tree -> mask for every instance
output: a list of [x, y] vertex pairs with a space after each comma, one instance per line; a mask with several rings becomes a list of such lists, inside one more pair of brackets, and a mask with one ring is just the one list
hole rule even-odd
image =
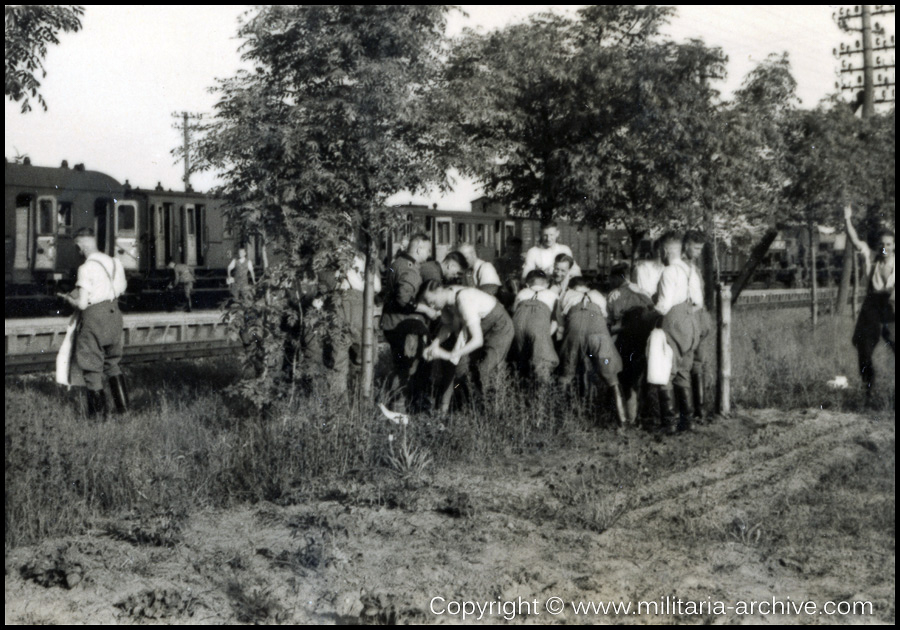
[[[789, 183], [785, 190], [785, 199], [791, 211], [788, 218], [808, 229], [810, 248], [809, 268], [813, 292], [812, 313], [813, 327], [817, 322], [817, 300], [815, 292], [817, 284], [815, 237], [819, 226], [840, 227], [842, 207], [848, 202], [867, 208], [874, 203], [880, 205], [893, 199], [893, 173], [887, 174], [885, 165], [872, 164], [872, 155], [879, 153], [866, 145], [865, 139], [872, 131], [867, 129], [869, 124], [854, 117], [851, 109], [844, 103], [834, 101], [824, 103], [814, 110], [795, 112], [787, 128]], [[879, 158], [886, 160], [886, 150]]]
[[378, 239], [385, 229], [397, 225], [401, 217], [383, 205], [388, 196], [401, 190], [416, 190], [435, 183], [446, 187], [448, 134], [443, 133], [441, 105], [436, 96], [446, 11], [444, 6], [276, 6], [259, 8], [238, 30], [243, 39], [243, 59], [253, 67], [220, 82], [214, 90], [220, 97], [212, 123], [206, 126], [197, 147], [202, 167], [221, 169], [225, 175], [224, 193], [231, 201], [230, 218], [248, 233], [262, 235], [278, 244], [281, 261], [266, 271], [258, 301], [250, 306], [267, 363], [259, 379], [247, 386], [261, 403], [272, 399], [277, 370], [270, 369], [287, 341], [283, 327], [295, 325], [304, 313], [296, 308], [296, 281], [330, 265], [348, 265], [358, 244], [367, 252], [366, 272], [363, 394], [371, 398], [374, 355], [372, 320]]
[[21, 112], [25, 113], [31, 110], [30, 98], [36, 98], [46, 112], [47, 104], [38, 89], [41, 85], [35, 75], [40, 71], [42, 79], [47, 76], [42, 63], [48, 52], [48, 44], [58, 44], [57, 34], [61, 31], [68, 32], [78, 32], [81, 28], [80, 16], [85, 13], [82, 6], [26, 5], [13, 6], [7, 5], [5, 9], [5, 59], [6, 65], [5, 94], [13, 101], [22, 101]]
[[579, 11], [577, 20], [550, 14], [537, 15], [525, 23], [483, 35], [468, 31], [454, 48], [448, 66], [448, 89], [457, 97], [459, 134], [468, 144], [465, 170], [483, 181], [486, 194], [507, 204], [513, 212], [547, 219], [558, 217], [604, 227], [611, 219], [623, 224], [631, 236], [634, 250], [649, 229], [676, 219], [685, 222], [690, 194], [684, 175], [690, 157], [697, 153], [698, 133], [705, 124], [714, 94], [703, 79], [723, 72], [724, 55], [697, 42], [680, 44], [658, 40], [659, 30], [674, 10], [651, 6], [593, 6]]

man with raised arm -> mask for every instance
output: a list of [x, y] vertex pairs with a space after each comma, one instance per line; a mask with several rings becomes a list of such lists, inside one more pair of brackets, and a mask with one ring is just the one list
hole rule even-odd
[[852, 207], [848, 204], [844, 209], [845, 222], [848, 236], [853, 244], [863, 254], [867, 280], [867, 292], [853, 335], [852, 342], [857, 349], [860, 374], [866, 389], [866, 406], [872, 406], [875, 375], [872, 357], [875, 348], [882, 338], [895, 353], [895, 238], [894, 233], [888, 230], [882, 230], [877, 233], [878, 249], [874, 253], [865, 241], [859, 238], [852, 224]]

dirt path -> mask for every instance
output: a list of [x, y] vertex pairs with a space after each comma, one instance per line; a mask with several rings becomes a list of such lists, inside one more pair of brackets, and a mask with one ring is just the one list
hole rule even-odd
[[[575, 437], [578, 447], [550, 452], [539, 450], [477, 466], [457, 466], [416, 483], [385, 477], [333, 483], [302, 504], [287, 506], [263, 504], [227, 511], [199, 509], [189, 516], [134, 514], [110, 523], [94, 534], [6, 551], [6, 623], [209, 623], [460, 622], [456, 602], [494, 603], [480, 621], [499, 622], [517, 612], [514, 622], [709, 623], [861, 623], [894, 622], [894, 416], [871, 417], [815, 411], [788, 413], [763, 409], [662, 441], [637, 431], [620, 437], [606, 430]], [[741, 600], [773, 601], [786, 605], [816, 602], [816, 614], [783, 615], [735, 609]], [[620, 615], [576, 613], [571, 602], [641, 602], [655, 604]], [[820, 615], [827, 601], [872, 602], [871, 614]], [[562, 598], [564, 612], [550, 615], [551, 597]]]

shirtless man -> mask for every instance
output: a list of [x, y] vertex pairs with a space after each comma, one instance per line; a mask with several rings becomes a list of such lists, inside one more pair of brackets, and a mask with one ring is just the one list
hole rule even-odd
[[872, 406], [875, 375], [872, 359], [873, 352], [882, 337], [894, 353], [895, 351], [895, 237], [893, 232], [884, 229], [878, 233], [878, 248], [875, 252], [863, 241], [859, 238], [852, 224], [852, 207], [848, 204], [844, 210], [844, 214], [847, 233], [853, 245], [859, 249], [865, 259], [865, 272], [868, 279], [867, 292], [853, 335], [852, 342], [857, 349], [860, 374], [866, 389], [866, 406]]
[[[419, 294], [419, 301], [436, 310], [446, 309], [461, 320], [463, 329], [459, 340], [452, 350], [441, 348], [440, 339], [436, 339], [424, 350], [423, 357], [427, 360], [442, 359], [457, 365], [457, 379], [466, 373], [466, 369], [460, 362], [468, 356], [468, 362], [475, 370], [477, 375], [476, 384], [482, 394], [490, 391], [490, 382], [498, 368], [505, 359], [514, 338], [514, 328], [510, 317], [496, 298], [478, 289], [459, 286], [443, 287], [434, 282], [424, 284]], [[449, 407], [449, 399], [442, 398], [442, 410], [446, 411], [445, 404]]]

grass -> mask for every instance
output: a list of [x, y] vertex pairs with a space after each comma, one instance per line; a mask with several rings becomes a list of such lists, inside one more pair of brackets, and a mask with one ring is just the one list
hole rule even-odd
[[[79, 392], [56, 387], [49, 377], [7, 378], [5, 403], [6, 441], [6, 548], [97, 528], [105, 518], [128, 518], [127, 529], [106, 530], [152, 541], [176, 534], [178, 519], [202, 506], [222, 507], [257, 501], [292, 503], [317, 495], [334, 479], [371, 479], [371, 471], [388, 471], [392, 455], [401, 473], [436, 474], [449, 462], [487, 462], [500, 455], [533, 452], [552, 447], [565, 447], [599, 425], [613, 426], [610, 410], [570, 399], [552, 388], [522, 391], [500, 373], [497, 394], [482, 414], [466, 408], [450, 417], [417, 415], [404, 430], [403, 443], [389, 443], [388, 435], [397, 430], [376, 410], [364, 412], [338, 407], [324, 394], [314, 393], [277, 408], [276, 413], [263, 420], [250, 407], [227, 397], [222, 391], [240, 377], [235, 361], [210, 361], [168, 362], [128, 368], [134, 412], [102, 422], [87, 422], [79, 416]], [[753, 407], [861, 409], [862, 400], [850, 338], [852, 322], [825, 318], [815, 332], [809, 329], [808, 314], [798, 311], [736, 312], [734, 328], [733, 398], [736, 405]], [[614, 523], [628, 497], [613, 497], [585, 516], [592, 529], [603, 530]], [[893, 355], [882, 346], [875, 358], [883, 388], [878, 402], [888, 409], [893, 403]], [[591, 497], [591, 479], [559, 491], [562, 504]], [[845, 391], [829, 389], [825, 382], [838, 374], [847, 375], [852, 387]]]

